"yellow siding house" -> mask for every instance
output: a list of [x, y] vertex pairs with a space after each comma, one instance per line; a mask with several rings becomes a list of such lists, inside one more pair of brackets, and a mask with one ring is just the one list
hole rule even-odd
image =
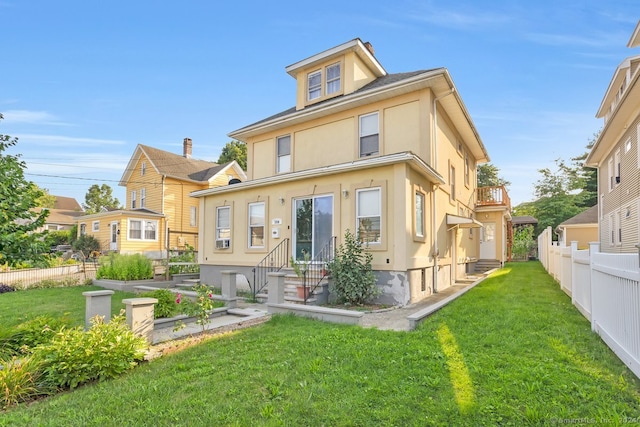
[[285, 247], [288, 255], [302, 261], [306, 254], [315, 261], [335, 243], [340, 245], [347, 230], [359, 235], [372, 254], [378, 284], [384, 292], [381, 301], [397, 304], [414, 302], [449, 286], [471, 268], [479, 255], [480, 235], [476, 218], [476, 165], [489, 160], [486, 150], [448, 71], [440, 68], [393, 74], [388, 73], [378, 61], [370, 44], [355, 39], [288, 66], [285, 70], [297, 83], [295, 107], [229, 133], [230, 137], [247, 143], [247, 180], [235, 185], [205, 189], [193, 193], [200, 203], [199, 259], [203, 283], [218, 283], [221, 270], [232, 268], [244, 274], [253, 286], [253, 268], [264, 259], [270, 263], [270, 253]]
[[221, 165], [211, 162], [191, 158], [192, 140], [185, 137], [183, 144], [183, 156], [144, 145], [137, 145], [119, 183], [127, 189], [126, 206], [122, 209], [78, 217], [79, 233], [93, 235], [100, 243], [102, 252], [113, 251], [121, 253], [143, 253], [152, 258], [165, 257], [167, 249], [184, 249], [187, 244], [197, 248], [198, 244], [197, 238], [200, 218], [197, 200], [188, 196], [192, 192], [220, 186], [227, 186], [231, 180], [245, 180], [246, 175], [235, 161]]

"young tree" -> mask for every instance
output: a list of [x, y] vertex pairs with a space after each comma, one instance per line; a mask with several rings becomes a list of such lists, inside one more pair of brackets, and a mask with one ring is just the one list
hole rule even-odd
[[507, 187], [512, 183], [499, 176], [499, 168], [491, 163], [485, 163], [477, 165], [477, 186], [480, 187], [503, 186]]
[[36, 186], [43, 194], [37, 201], [39, 207], [45, 208], [49, 208], [50, 209], [55, 207], [56, 199], [56, 197], [50, 194], [48, 190], [44, 188], [41, 188]]
[[85, 196], [85, 202], [82, 206], [87, 214], [93, 214], [101, 212], [103, 208], [112, 208], [119, 209], [121, 206], [117, 198], [113, 198], [111, 186], [104, 184], [100, 186], [94, 184], [89, 189]]
[[247, 148], [245, 143], [236, 140], [233, 140], [225, 145], [217, 162], [217, 163], [222, 164], [235, 160], [239, 165], [242, 169], [246, 171], [247, 167]]
[[[44, 239], [46, 232], [35, 232], [40, 228], [44, 226], [49, 210], [42, 210], [39, 214], [33, 209], [38, 206], [38, 199], [43, 196], [43, 192], [32, 182], [25, 179], [24, 172], [26, 166], [25, 162], [20, 160], [20, 155], [14, 155], [4, 154], [7, 149], [16, 145], [19, 139], [0, 134], [0, 263], [7, 263], [12, 266], [26, 262], [37, 264], [42, 261], [46, 246]], [[0, 120], [4, 117], [0, 113]]]

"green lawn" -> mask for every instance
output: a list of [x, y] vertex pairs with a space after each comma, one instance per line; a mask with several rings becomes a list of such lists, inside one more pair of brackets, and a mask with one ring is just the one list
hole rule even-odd
[[[84, 326], [85, 320], [85, 297], [81, 294], [84, 292], [104, 289], [96, 286], [76, 286], [74, 287], [63, 287], [35, 289], [24, 291], [17, 291], [0, 294], [0, 328], [7, 328], [12, 327], [40, 315], [48, 315], [56, 317], [67, 317], [73, 326]], [[126, 307], [121, 303], [122, 299], [134, 297], [134, 293], [116, 291], [112, 297], [112, 313], [117, 314]]]
[[[329, 324], [288, 316], [279, 316], [262, 325], [213, 338], [196, 346], [146, 364], [116, 380], [94, 384], [28, 405], [21, 405], [0, 416], [0, 426], [240, 426], [265, 425], [314, 426], [463, 426], [588, 424], [619, 425], [640, 417], [640, 382], [590, 330], [589, 322], [574, 309], [569, 299], [536, 261], [509, 265], [425, 321], [415, 332], [396, 332]], [[0, 295], [0, 311], [4, 310], [4, 295]]]

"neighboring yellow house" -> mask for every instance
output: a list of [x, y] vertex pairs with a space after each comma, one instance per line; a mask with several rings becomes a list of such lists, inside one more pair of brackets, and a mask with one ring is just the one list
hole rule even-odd
[[165, 257], [167, 249], [184, 249], [187, 244], [197, 248], [198, 244], [197, 240], [199, 224], [198, 200], [190, 197], [189, 193], [218, 186], [227, 186], [231, 180], [245, 180], [246, 175], [235, 161], [220, 165], [215, 163], [191, 158], [192, 140], [185, 137], [182, 156], [144, 145], [137, 145], [119, 184], [127, 188], [126, 204], [124, 209], [103, 212], [78, 218], [79, 233], [93, 235], [100, 243], [102, 252], [113, 251], [124, 253], [143, 253], [152, 258]]
[[52, 231], [70, 230], [77, 221], [77, 217], [84, 215], [84, 213], [79, 203], [74, 198], [62, 196], [55, 196], [55, 202], [53, 208], [36, 208], [35, 211], [39, 213], [44, 209], [48, 210], [49, 214], [43, 227], [35, 231], [40, 232], [45, 230]]
[[[585, 161], [585, 165], [597, 168], [598, 174], [599, 211], [598, 216], [600, 251], [610, 253], [637, 253], [637, 246], [640, 241], [640, 148], [640, 54], [625, 59], [616, 69], [595, 117], [604, 118], [604, 126]], [[640, 47], [640, 20], [626, 46], [632, 48]]]
[[221, 270], [232, 268], [245, 275], [253, 285], [253, 268], [262, 260], [277, 267], [276, 262], [292, 255], [299, 260], [308, 252], [314, 260], [320, 259], [333, 242], [341, 244], [346, 230], [356, 233], [368, 244], [379, 286], [385, 291], [379, 301], [400, 304], [414, 302], [449, 286], [470, 269], [479, 256], [480, 224], [476, 219], [476, 167], [479, 162], [487, 162], [489, 157], [467, 110], [447, 70], [440, 68], [389, 75], [376, 58], [370, 44], [355, 39], [286, 67], [286, 72], [298, 82], [295, 107], [230, 133], [230, 137], [247, 143], [248, 180], [236, 185], [196, 191], [192, 195], [200, 199], [200, 219], [199, 258], [202, 282], [219, 283]]
[[596, 205], [557, 225], [556, 232], [559, 236], [560, 246], [570, 246], [571, 242], [576, 241], [579, 250], [585, 249], [589, 249], [589, 243], [599, 241], [598, 224], [598, 206]]

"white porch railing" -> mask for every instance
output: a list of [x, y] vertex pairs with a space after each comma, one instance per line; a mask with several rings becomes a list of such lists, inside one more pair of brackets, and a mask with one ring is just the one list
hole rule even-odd
[[551, 242], [551, 227], [538, 237], [540, 258], [544, 267], [559, 283], [562, 289], [570, 295], [575, 306], [591, 322], [592, 328], [629, 368], [640, 379], [640, 267], [638, 254], [611, 254], [599, 252], [599, 243], [590, 243], [590, 250], [577, 250], [577, 242], [572, 242], [570, 247], [558, 247]]

